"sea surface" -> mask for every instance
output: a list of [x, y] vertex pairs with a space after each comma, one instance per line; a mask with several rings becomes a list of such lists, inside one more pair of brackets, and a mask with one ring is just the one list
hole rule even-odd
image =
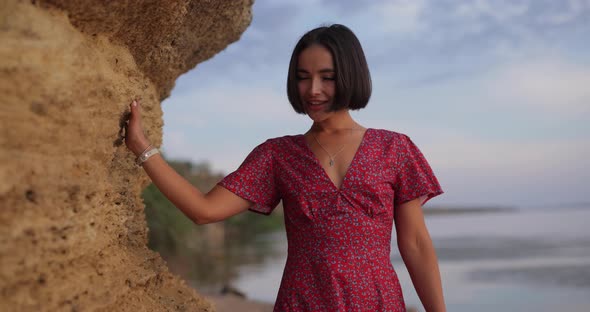
[[[570, 209], [551, 209], [531, 209], [508, 212], [436, 215], [427, 217], [426, 222], [437, 251], [448, 311], [555, 311], [590, 312], [590, 208]], [[245, 293], [247, 297], [272, 303], [276, 298], [286, 258], [287, 244], [285, 234], [281, 232], [267, 235], [261, 239], [271, 243], [273, 251], [271, 256], [258, 263], [241, 266], [232, 284]], [[406, 269], [393, 240], [391, 259], [401, 283], [407, 305], [417, 307], [423, 311]]]

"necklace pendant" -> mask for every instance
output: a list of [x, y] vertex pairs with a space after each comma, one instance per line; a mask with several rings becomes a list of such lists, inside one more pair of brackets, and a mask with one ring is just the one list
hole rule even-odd
[[334, 160], [332, 159], [331, 158], [329, 163], [330, 167], [332, 167], [334, 164]]

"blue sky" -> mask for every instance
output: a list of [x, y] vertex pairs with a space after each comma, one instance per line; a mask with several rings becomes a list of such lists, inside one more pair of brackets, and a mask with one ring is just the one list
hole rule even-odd
[[311, 123], [307, 116], [295, 114], [288, 102], [285, 89], [288, 64], [294, 44], [307, 31], [323, 24], [340, 23], [352, 28], [363, 45], [373, 80], [373, 94], [367, 109], [353, 113], [353, 117], [366, 127], [387, 129], [408, 134], [427, 157], [446, 192], [431, 203], [443, 205], [455, 204], [512, 205], [523, 207], [548, 206], [564, 203], [590, 202], [590, 38], [590, 1], [483, 1], [428, 1], [256, 0], [253, 7], [253, 21], [240, 40], [178, 79], [170, 97], [163, 102], [164, 118], [164, 152], [171, 158], [209, 162], [215, 170], [228, 173], [234, 170], [254, 147], [268, 138], [306, 132]]

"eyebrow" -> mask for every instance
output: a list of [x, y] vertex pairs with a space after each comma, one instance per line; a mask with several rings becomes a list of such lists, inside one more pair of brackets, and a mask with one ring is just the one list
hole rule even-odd
[[[327, 69], [322, 69], [318, 72], [323, 73], [332, 73], [336, 72], [332, 69], [326, 68]], [[297, 72], [300, 73], [308, 74], [310, 73], [306, 70], [302, 69], [297, 69]]]

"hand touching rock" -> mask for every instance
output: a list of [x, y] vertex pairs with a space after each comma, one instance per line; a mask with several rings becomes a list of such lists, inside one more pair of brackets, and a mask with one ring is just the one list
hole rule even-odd
[[126, 126], [125, 137], [125, 143], [128, 149], [134, 153], [137, 156], [145, 150], [150, 144], [145, 136], [141, 122], [141, 116], [140, 105], [139, 101], [134, 100], [130, 105], [130, 110], [129, 119]]

